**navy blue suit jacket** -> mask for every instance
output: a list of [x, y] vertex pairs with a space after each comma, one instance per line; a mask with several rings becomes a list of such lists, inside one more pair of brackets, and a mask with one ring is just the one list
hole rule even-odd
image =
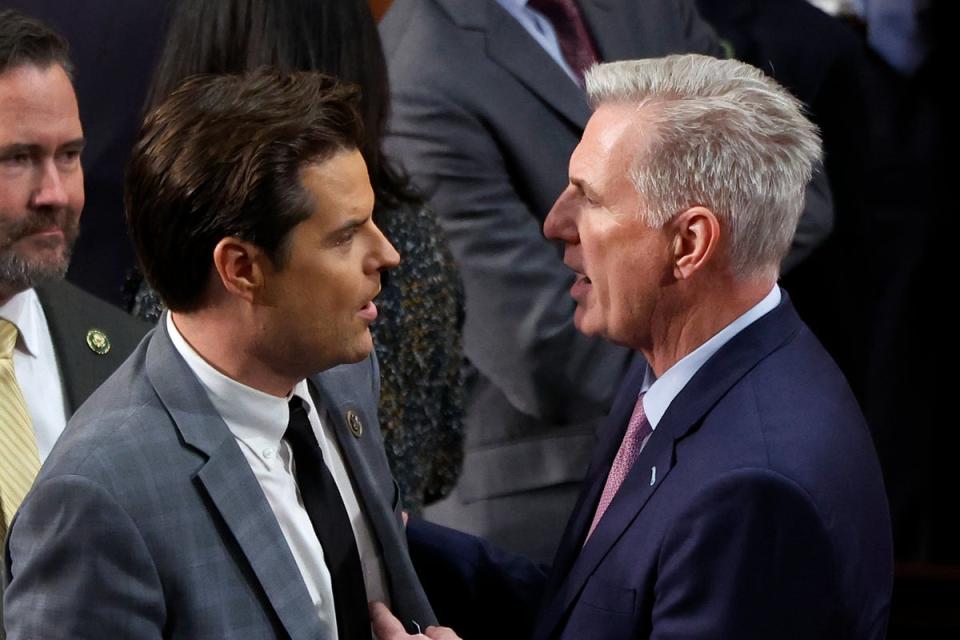
[[[636, 638], [884, 638], [892, 586], [892, 550], [889, 515], [873, 444], [859, 409], [836, 365], [796, 314], [786, 295], [779, 306], [737, 335], [709, 359], [673, 401], [592, 536], [584, 542], [596, 505], [643, 379], [644, 365], [634, 366], [626, 378], [597, 445], [584, 487], [568, 524], [550, 573], [461, 536], [417, 523], [409, 530], [417, 565], [431, 599], [443, 579], [447, 593], [435, 603], [441, 623], [462, 623], [466, 637], [504, 637], [505, 618], [490, 611], [532, 610], [539, 598], [541, 606], [535, 618], [529, 616], [533, 639]], [[469, 587], [468, 601], [454, 602], [453, 584]], [[486, 621], [471, 619], [470, 608], [485, 612]]]

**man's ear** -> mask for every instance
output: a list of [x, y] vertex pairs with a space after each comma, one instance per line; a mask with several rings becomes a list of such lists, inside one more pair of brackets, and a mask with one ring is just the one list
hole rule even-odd
[[678, 280], [687, 279], [710, 262], [717, 250], [721, 239], [721, 231], [718, 218], [710, 209], [700, 206], [695, 206], [680, 213], [671, 223], [673, 234], [673, 265], [674, 275]]
[[264, 262], [267, 258], [262, 249], [252, 243], [233, 237], [225, 237], [218, 242], [213, 251], [213, 265], [220, 282], [226, 292], [252, 302], [263, 288], [265, 278], [264, 267]]

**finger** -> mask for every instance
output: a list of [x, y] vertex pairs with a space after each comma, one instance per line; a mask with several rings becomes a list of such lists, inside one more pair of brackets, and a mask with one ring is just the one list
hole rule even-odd
[[450, 628], [437, 626], [428, 626], [425, 631], [426, 636], [432, 640], [461, 640], [459, 636]]
[[402, 624], [382, 602], [374, 602], [369, 604], [369, 610], [371, 618], [371, 623], [374, 633], [379, 640], [389, 640], [392, 638], [409, 638]]

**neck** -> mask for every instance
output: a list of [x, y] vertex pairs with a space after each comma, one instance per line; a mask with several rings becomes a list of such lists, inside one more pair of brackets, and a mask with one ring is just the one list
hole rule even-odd
[[240, 383], [276, 397], [285, 397], [299, 380], [282, 374], [258, 357], [256, 323], [242, 315], [237, 315], [234, 310], [204, 309], [189, 313], [171, 312], [173, 323], [186, 341], [206, 362], [223, 374]]
[[656, 327], [649, 347], [640, 349], [658, 378], [688, 354], [695, 350], [762, 300], [776, 283], [775, 277], [758, 277], [753, 279], [741, 280], [728, 278], [719, 283], [715, 282], [704, 283], [708, 286], [691, 287], [674, 306], [676, 311], [668, 316], [662, 327]]

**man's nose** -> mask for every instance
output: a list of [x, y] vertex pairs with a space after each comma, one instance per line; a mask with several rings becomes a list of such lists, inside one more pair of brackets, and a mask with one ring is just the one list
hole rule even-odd
[[381, 271], [394, 268], [400, 263], [401, 256], [391, 243], [377, 226], [377, 233], [379, 236], [379, 245], [374, 253], [375, 265], [374, 269]]
[[31, 202], [34, 207], [62, 208], [68, 206], [69, 198], [65, 184], [64, 179], [54, 159], [50, 158], [43, 161], [39, 168], [39, 180]]
[[574, 210], [575, 204], [572, 192], [572, 187], [567, 187], [557, 199], [545, 219], [543, 232], [547, 238], [567, 242], [575, 242], [577, 237], [576, 228], [574, 222]]

